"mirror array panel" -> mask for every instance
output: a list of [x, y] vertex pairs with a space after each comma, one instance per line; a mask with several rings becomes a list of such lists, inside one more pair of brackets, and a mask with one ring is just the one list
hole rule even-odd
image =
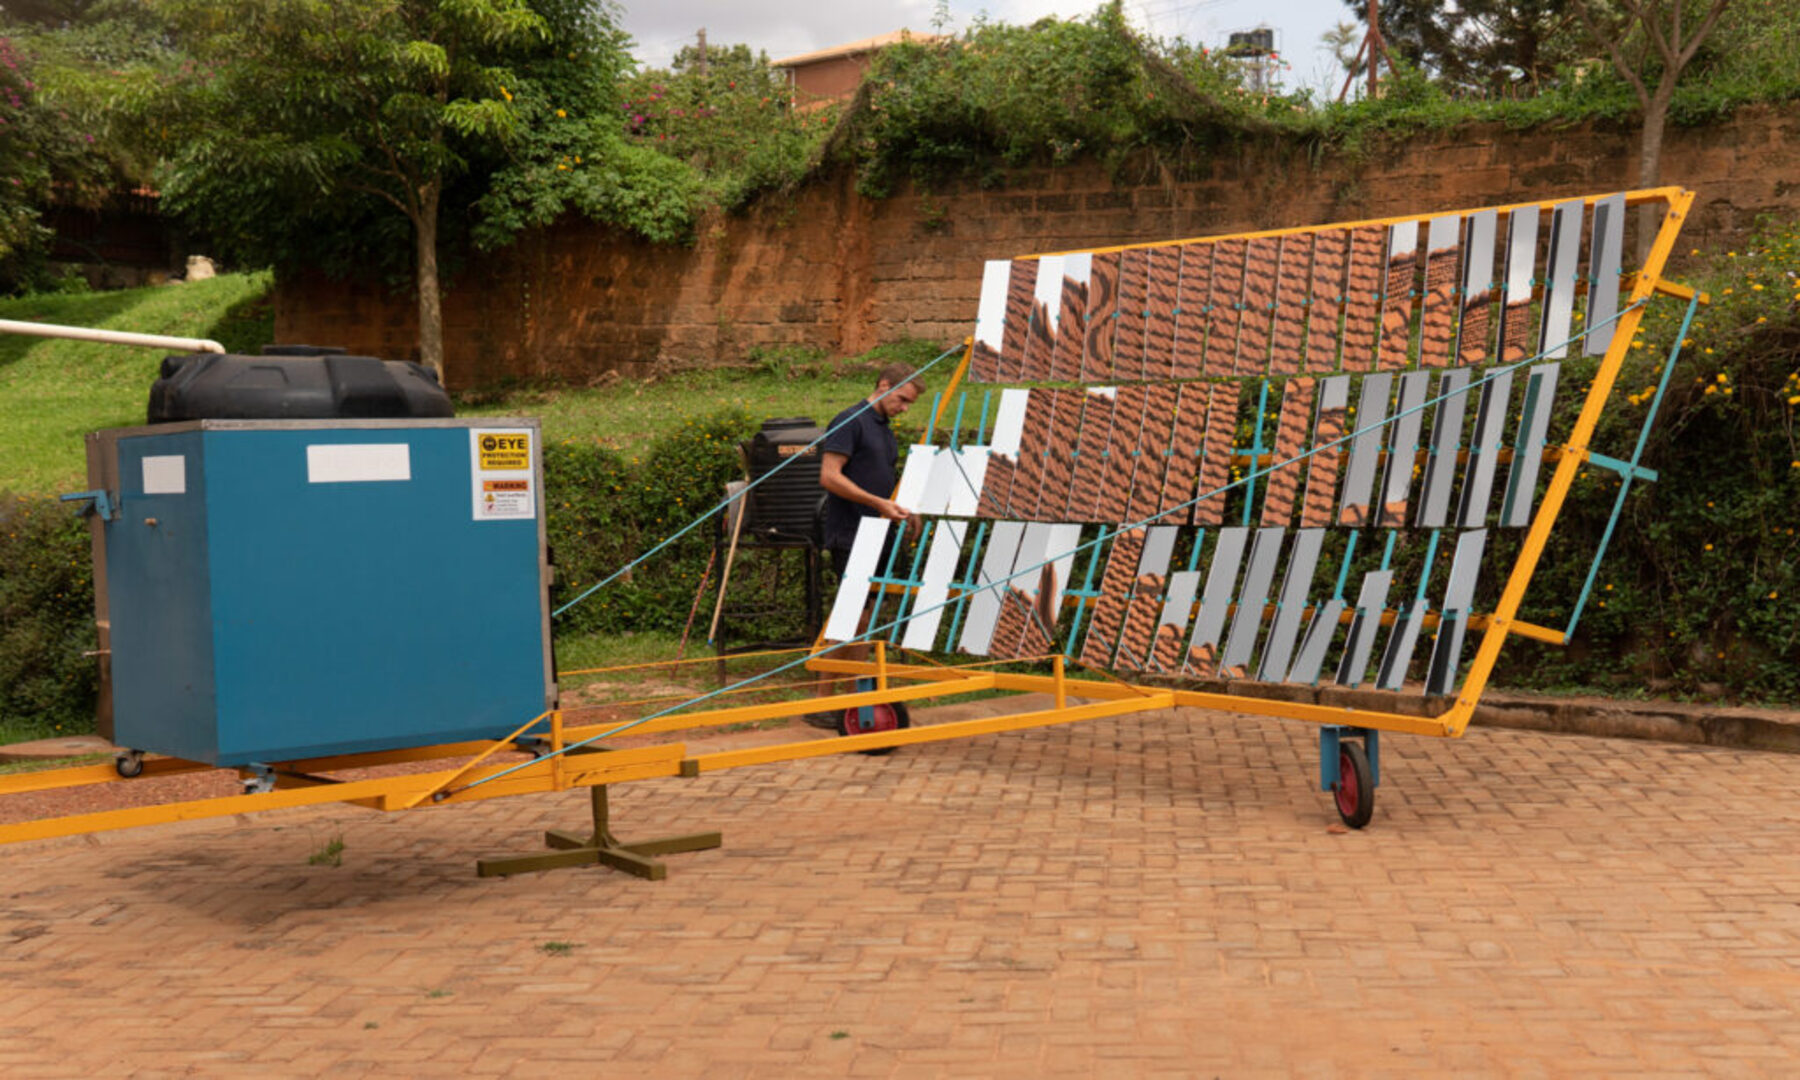
[[[1563, 356], [1605, 352], [1619, 309], [1625, 198], [1603, 198], [1415, 219], [1009, 260], [986, 264], [968, 373], [976, 381], [1032, 385], [1001, 390], [986, 444], [923, 453], [916, 478], [910, 460], [896, 501], [939, 520], [912, 573], [872, 569], [889, 543], [885, 529], [861, 532], [826, 637], [844, 641], [854, 598], [883, 583], [916, 587], [906, 619], [885, 631], [910, 649], [938, 648], [1000, 659], [1066, 653], [1092, 668], [1183, 677], [1402, 687], [1426, 635], [1425, 692], [1454, 693], [1491, 528], [1521, 528], [1532, 520]], [[1447, 571], [1435, 566], [1440, 539], [1455, 542]]]

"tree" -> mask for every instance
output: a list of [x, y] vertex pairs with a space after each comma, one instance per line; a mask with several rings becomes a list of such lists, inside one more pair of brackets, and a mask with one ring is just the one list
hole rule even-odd
[[[1698, 21], [1684, 21], [1684, 0], [1611, 0], [1605, 9], [1593, 0], [1571, 0], [1574, 10], [1591, 37], [1605, 47], [1614, 67], [1635, 93], [1643, 115], [1636, 185], [1647, 188], [1660, 184], [1660, 156], [1669, 108], [1679, 79], [1728, 5], [1730, 0], [1707, 0], [1707, 9]], [[1640, 259], [1647, 253], [1656, 231], [1658, 211], [1651, 208], [1641, 214], [1637, 248]]]
[[[609, 6], [575, 0], [164, 0], [194, 64], [173, 85], [155, 120], [168, 126], [164, 194], [174, 210], [195, 219], [243, 257], [287, 267], [312, 265], [341, 270], [393, 265], [390, 255], [408, 238], [418, 305], [419, 359], [444, 378], [440, 253], [472, 242], [491, 247], [507, 242], [522, 228], [548, 223], [570, 208], [663, 238], [680, 235], [688, 216], [679, 163], [651, 161], [625, 147], [619, 129], [615, 80], [628, 59]], [[655, 182], [640, 192], [631, 189], [644, 176]]]
[[[1557, 55], [1551, 44], [1567, 39], [1571, 27], [1570, 0], [1461, 0], [1452, 6], [1433, 0], [1378, 0], [1382, 34], [1389, 51], [1453, 89], [1499, 91], [1518, 79], [1534, 85], [1553, 68]], [[1342, 0], [1363, 26], [1367, 26], [1368, 0]], [[1326, 42], [1342, 52], [1329, 31]], [[1338, 58], [1349, 68], [1346, 55], [1354, 55], [1354, 49]], [[1355, 46], [1361, 35], [1350, 35], [1349, 45]], [[1341, 26], [1335, 38], [1342, 39]]]

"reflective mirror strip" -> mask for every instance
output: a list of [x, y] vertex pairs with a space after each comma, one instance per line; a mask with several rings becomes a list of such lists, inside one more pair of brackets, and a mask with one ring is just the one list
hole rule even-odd
[[1328, 651], [1337, 631], [1345, 605], [1344, 601], [1335, 598], [1328, 601], [1316, 611], [1294, 662], [1285, 681], [1295, 683], [1316, 684]]
[[1346, 640], [1336, 680], [1340, 685], [1357, 686], [1363, 682], [1394, 575], [1392, 571], [1374, 571], [1365, 575], [1360, 590], [1355, 613]]
[[902, 507], [917, 513], [928, 513], [927, 493], [936, 467], [937, 448], [929, 446], [911, 446], [909, 450], [892, 500]]
[[1228, 239], [1214, 242], [1214, 253], [1209, 282], [1209, 334], [1203, 369], [1206, 376], [1228, 376], [1235, 373], [1246, 256], [1246, 240]]
[[1172, 526], [1150, 527], [1136, 570], [1119, 643], [1112, 665], [1117, 670], [1142, 671], [1148, 661], [1178, 529]]
[[1409, 366], [1412, 329], [1412, 308], [1418, 261], [1419, 221], [1397, 222], [1390, 227], [1387, 259], [1384, 269], [1382, 311], [1382, 328], [1377, 367], [1381, 370], [1399, 370]]
[[1539, 353], [1549, 358], [1564, 358], [1567, 354], [1579, 275], [1584, 202], [1577, 199], [1558, 204], [1552, 214], [1550, 250], [1538, 348]]
[[1014, 562], [1014, 576], [1001, 591], [1001, 607], [987, 653], [995, 658], [1038, 657], [1048, 652], [1055, 619], [1038, 610], [1039, 595], [1049, 588], [1046, 600], [1056, 593], [1052, 583], [1051, 544], [1054, 538], [1050, 526], [1039, 523], [1029, 523], [1025, 527]]
[[1027, 337], [1029, 332], [1038, 266], [1037, 259], [1013, 259], [1011, 265], [1007, 295], [1001, 353], [998, 366], [998, 381], [1005, 382], [1016, 381], [1022, 376]]
[[1225, 624], [1250, 531], [1242, 526], [1220, 529], [1205, 584], [1203, 597], [1194, 625], [1182, 671], [1200, 678], [1210, 678], [1215, 674], [1218, 656], [1218, 643]]
[[1176, 673], [1182, 665], [1182, 643], [1193, 608], [1201, 577], [1199, 571], [1179, 571], [1169, 576], [1165, 598], [1156, 631], [1150, 669], [1157, 672]]
[[1057, 339], [1057, 325], [1060, 318], [1064, 285], [1062, 256], [1045, 256], [1038, 259], [1030, 321], [1021, 370], [1021, 377], [1028, 381], [1048, 379]]
[[1143, 431], [1146, 402], [1146, 387], [1140, 384], [1121, 387], [1116, 398], [1104, 472], [1095, 510], [1097, 520], [1109, 523], [1128, 523], [1126, 512], [1139, 462], [1138, 450]]
[[1509, 213], [1505, 287], [1499, 336], [1501, 361], [1510, 365], [1522, 362], [1532, 354], [1536, 328], [1531, 324], [1530, 309], [1533, 297], [1533, 276], [1538, 244], [1539, 212], [1535, 206], [1516, 208]]
[[1149, 273], [1143, 377], [1147, 380], [1164, 380], [1173, 377], [1172, 364], [1180, 269], [1180, 249], [1174, 245], [1149, 249]]
[[1469, 614], [1473, 603], [1487, 536], [1487, 529], [1476, 529], [1459, 535], [1444, 596], [1443, 607], [1428, 666], [1426, 689], [1428, 695], [1450, 694], [1454, 688]]
[[939, 454], [939, 473], [948, 471], [948, 504], [944, 512], [954, 516], [965, 517], [978, 516], [979, 501], [985, 482], [989, 451], [986, 446], [970, 446], [954, 452]]
[[1132, 524], [1142, 523], [1158, 515], [1161, 498], [1168, 485], [1168, 474], [1173, 460], [1170, 453], [1179, 389], [1174, 383], [1160, 382], [1148, 386], [1143, 415], [1143, 425], [1137, 449], [1136, 468], [1123, 520]]
[[1216, 383], [1211, 387], [1200, 473], [1192, 516], [1193, 524], [1212, 526], [1222, 524], [1224, 506], [1229, 493], [1224, 488], [1230, 481], [1232, 451], [1236, 433], [1239, 402], [1237, 383]]
[[1103, 669], [1110, 667], [1122, 622], [1131, 583], [1141, 556], [1146, 536], [1145, 529], [1129, 529], [1115, 536], [1103, 573], [1100, 590], [1080, 653], [1080, 662], [1089, 667]]
[[1277, 607], [1257, 677], [1264, 681], [1277, 682], [1286, 681], [1326, 532], [1322, 529], [1304, 529], [1297, 532], [1277, 602]]
[[1622, 242], [1626, 208], [1623, 194], [1615, 194], [1598, 200], [1595, 204], [1589, 255], [1590, 277], [1585, 319], [1585, 354], [1592, 356], [1604, 355], [1616, 330], [1615, 320], [1619, 311], [1620, 275], [1622, 267]]
[[1017, 458], [1026, 413], [1029, 403], [1029, 391], [1008, 388], [1001, 393], [989, 447], [989, 459], [982, 487], [979, 514], [985, 518], [1005, 518], [1017, 465]]
[[1095, 514], [1108, 459], [1112, 420], [1117, 393], [1114, 387], [1091, 387], [1086, 391], [1076, 454], [1073, 465], [1068, 505], [1066, 517], [1071, 520], [1087, 522], [1098, 520]]
[[1075, 253], [1063, 257], [1062, 313], [1057, 322], [1057, 333], [1049, 377], [1057, 381], [1072, 381], [1080, 378], [1087, 327], [1086, 311], [1088, 303], [1092, 260], [1091, 253]]
[[970, 376], [974, 381], [996, 382], [1005, 322], [1008, 283], [1010, 276], [1010, 262], [1006, 260], [989, 260], [985, 264], [969, 371]]
[[1499, 294], [1494, 262], [1498, 214], [1497, 210], [1487, 209], [1471, 214], [1466, 220], [1464, 245], [1467, 257], [1464, 261], [1462, 283], [1463, 311], [1457, 330], [1456, 358], [1459, 365], [1470, 366], [1481, 364], [1489, 357], [1492, 347], [1495, 304]]
[[1197, 379], [1202, 375], [1207, 331], [1212, 245], [1204, 243], [1193, 243], [1180, 246], [1181, 262], [1172, 364], [1173, 377], [1179, 379]]
[[1465, 369], [1453, 369], [1442, 374], [1438, 383], [1439, 400], [1433, 414], [1431, 452], [1426, 463], [1424, 484], [1415, 525], [1438, 529], [1446, 524], [1461, 444], [1471, 373]]
[[1234, 371], [1239, 375], [1261, 375], [1268, 370], [1270, 344], [1280, 245], [1277, 237], [1256, 237], [1246, 243], [1245, 274], [1237, 358]]
[[1307, 300], [1313, 257], [1315, 234], [1311, 232], [1289, 234], [1281, 238], [1269, 367], [1270, 374], [1288, 375], [1300, 372], [1306, 333]]
[[1035, 517], [1040, 498], [1056, 403], [1053, 395], [1048, 389], [1031, 390], [1018, 452], [1018, 459], [1005, 515], [1011, 518], [1031, 520]]
[[1087, 336], [1085, 344], [1081, 379], [1089, 381], [1105, 381], [1113, 378], [1113, 347], [1118, 299], [1120, 260], [1119, 251], [1096, 253], [1092, 259], [1088, 298]]
[[1037, 500], [1029, 516], [1037, 520], [1053, 521], [1066, 518], [1076, 441], [1079, 430], [1084, 394], [1081, 390], [1057, 389], [1037, 393], [1047, 393], [1054, 403], [1054, 411]]
[[1346, 229], [1323, 230], [1315, 235], [1307, 323], [1304, 369], [1309, 372], [1320, 373], [1336, 370], [1339, 321], [1343, 310], [1350, 239], [1350, 231]]
[[1005, 580], [1010, 574], [1024, 528], [1023, 523], [1012, 521], [995, 522], [974, 588], [970, 596], [959, 647], [962, 652], [973, 655], [987, 655], [1001, 603], [1000, 588], [989, 587]]
[[1120, 252], [1120, 281], [1113, 370], [1110, 379], [1125, 382], [1141, 382], [1144, 378], [1143, 363], [1145, 346], [1148, 303], [1148, 269], [1149, 257], [1147, 249], [1132, 248]]
[[1349, 426], [1356, 433], [1350, 443], [1350, 453], [1337, 524], [1359, 528], [1371, 524], [1370, 503], [1384, 439], [1387, 412], [1393, 381], [1392, 373], [1372, 374], [1364, 378], [1359, 407]]
[[1507, 527], [1521, 527], [1529, 524], [1536, 493], [1535, 489], [1540, 468], [1560, 366], [1554, 362], [1530, 368], [1510, 476], [1502, 506], [1500, 525]]
[[1263, 510], [1260, 522], [1263, 526], [1285, 526], [1291, 522], [1301, 477], [1307, 463], [1301, 456], [1307, 448], [1308, 425], [1311, 419], [1315, 380], [1310, 378], [1288, 379], [1284, 390], [1273, 450], [1274, 468], [1267, 476]]
[[1379, 295], [1386, 255], [1386, 230], [1381, 225], [1358, 227], [1352, 231], [1349, 263], [1345, 293], [1345, 315], [1342, 333], [1342, 370], [1359, 372], [1373, 370], [1380, 319]]
[[949, 588], [960, 559], [962, 546], [968, 527], [964, 522], [941, 521], [936, 524], [913, 610], [915, 614], [906, 624], [901, 644], [903, 648], [920, 651], [933, 651], [941, 621], [946, 610]]
[[1377, 689], [1396, 691], [1401, 689], [1429, 609], [1428, 601], [1421, 597], [1415, 599], [1404, 616], [1397, 616], [1378, 670]]
[[1258, 529], [1252, 541], [1249, 562], [1220, 664], [1220, 672], [1224, 677], [1238, 679], [1248, 677], [1250, 662], [1260, 633], [1276, 570], [1279, 564], [1286, 530], [1280, 527]]
[[1188, 383], [1180, 387], [1170, 453], [1159, 505], [1163, 521], [1184, 522], [1191, 518], [1193, 510], [1187, 503], [1195, 497], [1196, 478], [1199, 471], [1201, 449], [1203, 445], [1210, 388], [1202, 383]]
[[874, 516], [861, 518], [833, 606], [824, 631], [825, 639], [835, 641], [848, 641], [857, 637], [859, 620], [868, 598], [871, 581], [891, 524], [888, 520]]
[[1417, 454], [1424, 412], [1422, 407], [1427, 398], [1430, 381], [1430, 374], [1421, 370], [1401, 374], [1394, 422], [1390, 426], [1392, 434], [1378, 520], [1380, 527], [1397, 528], [1404, 525], [1413, 480], [1417, 469]]
[[1491, 377], [1483, 386], [1457, 516], [1458, 526], [1465, 528], [1477, 528], [1486, 524], [1499, 452], [1503, 443], [1503, 432], [1513, 376], [1512, 370], [1502, 370]]
[[1320, 387], [1318, 408], [1308, 465], [1307, 488], [1300, 523], [1303, 528], [1324, 527], [1333, 523], [1333, 510], [1338, 483], [1338, 469], [1344, 453], [1343, 445], [1337, 441], [1345, 435], [1350, 376], [1335, 376], [1323, 380]]
[[1450, 364], [1454, 344], [1461, 256], [1461, 218], [1455, 215], [1433, 218], [1428, 226], [1424, 270], [1420, 341], [1420, 365], [1424, 367], [1444, 367]]

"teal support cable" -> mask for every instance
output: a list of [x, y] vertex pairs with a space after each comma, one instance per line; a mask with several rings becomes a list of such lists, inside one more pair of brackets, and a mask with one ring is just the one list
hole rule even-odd
[[1652, 427], [1699, 304], [1699, 296], [1691, 298], [1680, 329], [1676, 336], [1629, 462], [1629, 471], [1624, 472], [1611, 514], [1564, 634], [1564, 643], [1572, 638], [1596, 582], [1599, 568], [1620, 518], [1625, 500], [1638, 473], [1640, 461]]

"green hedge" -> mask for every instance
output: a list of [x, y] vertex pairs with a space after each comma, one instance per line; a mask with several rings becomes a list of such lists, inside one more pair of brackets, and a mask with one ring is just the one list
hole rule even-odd
[[97, 686], [96, 661], [85, 653], [94, 649], [93, 584], [87, 527], [68, 507], [52, 499], [0, 496], [0, 742], [52, 736], [60, 732], [91, 731]]

